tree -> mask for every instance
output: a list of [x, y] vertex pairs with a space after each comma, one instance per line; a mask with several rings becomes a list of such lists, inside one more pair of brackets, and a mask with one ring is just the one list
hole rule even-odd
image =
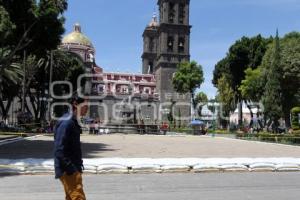
[[280, 66], [281, 59], [280, 52], [280, 48], [278, 32], [277, 33], [274, 43], [275, 46], [273, 59], [269, 69], [267, 72], [267, 79], [263, 101], [265, 114], [270, 120], [273, 124], [274, 129], [272, 130], [276, 132], [279, 125], [279, 120], [282, 115], [282, 109], [281, 100], [282, 96], [281, 81], [281, 76], [282, 72]]
[[243, 99], [244, 99], [247, 101], [259, 102], [260, 101], [262, 96], [263, 96], [264, 91], [264, 87], [262, 73], [262, 68], [253, 69], [249, 68], [245, 70], [245, 79], [243, 80], [241, 85], [239, 89], [242, 95]]
[[[281, 93], [282, 97], [281, 102], [283, 112], [285, 120], [286, 127], [289, 128], [291, 124], [290, 123], [290, 110], [294, 107], [300, 105], [300, 61], [300, 33], [296, 32], [291, 32], [283, 37], [279, 42], [280, 46], [280, 60], [279, 67], [281, 72], [280, 77]], [[269, 46], [269, 47], [263, 59], [262, 64], [260, 68], [262, 69], [263, 82], [267, 82], [269, 75], [268, 71], [271, 71], [272, 61], [274, 60], [275, 42]]]
[[[40, 121], [44, 114], [41, 105], [41, 101], [40, 97], [44, 94], [39, 90], [34, 88], [40, 88], [40, 80], [36, 78], [38, 77], [40, 68], [44, 68], [46, 72], [45, 73], [49, 78], [50, 74], [51, 52], [43, 59], [37, 61], [35, 57], [30, 59], [28, 58], [27, 66], [26, 87], [26, 96], [30, 97], [30, 105], [33, 109], [33, 115], [36, 121]], [[53, 59], [53, 77], [52, 81], [59, 81], [61, 80], [70, 81], [72, 85], [74, 90], [76, 90], [78, 86], [77, 85], [77, 80], [79, 76], [85, 72], [84, 64], [82, 60], [78, 55], [73, 53], [60, 50], [52, 51]], [[56, 95], [63, 95], [63, 92], [67, 89], [62, 87], [55, 87], [54, 91]], [[32, 93], [30, 88], [33, 88], [36, 92]], [[27, 111], [30, 112], [28, 104], [27, 107]]]
[[196, 106], [195, 97], [195, 92], [198, 87], [199, 89], [201, 85], [204, 81], [202, 66], [197, 64], [197, 62], [193, 61], [191, 62], [184, 62], [179, 64], [176, 72], [174, 75], [173, 80], [172, 80], [175, 91], [179, 93], [191, 93], [192, 105], [194, 109], [194, 111]]
[[299, 99], [300, 91], [300, 33], [293, 32], [288, 34], [282, 39], [281, 46], [281, 64], [283, 75], [281, 84], [282, 90], [282, 106], [284, 114], [286, 125], [289, 128], [291, 124], [290, 119], [290, 110], [295, 106], [300, 106], [300, 97]]
[[250, 112], [252, 119], [254, 116], [252, 109], [254, 107], [250, 105], [254, 103], [255, 103], [255, 107], [259, 109], [260, 109], [260, 107], [259, 103], [264, 93], [264, 88], [265, 84], [261, 67], [260, 67], [256, 69], [247, 68], [245, 72], [246, 76], [245, 75], [245, 80], [243, 80], [241, 85], [239, 89], [244, 100]]
[[291, 110], [292, 126], [293, 130], [299, 130], [300, 128], [300, 107], [295, 107]]
[[225, 76], [229, 77], [231, 76], [230, 71], [228, 64], [228, 57], [225, 57], [216, 64], [213, 72], [213, 78], [212, 82], [215, 87], [218, 87], [218, 82], [221, 77], [222, 79], [222, 76], [227, 75]]
[[245, 78], [245, 70], [248, 68], [255, 69], [260, 65], [268, 45], [271, 39], [266, 39], [259, 35], [251, 38], [246, 37], [242, 37], [241, 39], [236, 41], [230, 48], [225, 58], [220, 61], [215, 67], [214, 76], [213, 81], [214, 85], [218, 87], [218, 81], [224, 74], [230, 81], [230, 86], [234, 94], [234, 102], [239, 102], [239, 125], [243, 124], [242, 123], [242, 112], [241, 105], [244, 100], [240, 90], [239, 89], [242, 83]]
[[230, 113], [231, 112], [235, 110], [236, 106], [235, 98], [235, 94], [233, 90], [230, 86], [230, 80], [225, 76], [223, 76], [219, 79], [218, 84], [218, 101], [220, 102], [221, 106], [220, 105], [221, 111], [220, 109], [221, 113], [220, 114], [225, 117], [229, 117]]
[[[33, 112], [40, 113], [40, 121], [43, 118], [46, 108], [45, 102], [39, 102], [40, 97], [45, 95], [45, 90], [48, 86], [49, 78], [47, 70], [47, 62], [39, 62], [47, 59], [49, 52], [56, 49], [60, 43], [62, 34], [64, 33], [64, 18], [62, 14], [67, 8], [67, 0], [42, 0], [38, 1], [32, 0], [14, 0], [8, 1], [4, 0], [0, 0], [0, 5], [4, 6], [0, 11], [1, 20], [1, 31], [6, 30], [5, 35], [7, 37], [5, 40], [1, 40], [1, 50], [4, 49], [6, 54], [4, 58], [0, 57], [1, 68], [11, 66], [15, 59], [16, 59], [20, 66], [23, 59], [27, 60], [27, 57], [31, 57], [35, 58], [36, 63], [42, 63], [42, 65], [34, 66], [28, 66], [30, 69], [34, 68], [34, 77], [26, 78], [28, 84], [27, 93], [33, 103], [38, 108]], [[25, 50], [27, 55], [26, 59], [23, 56]], [[31, 88], [36, 92], [31, 95]], [[4, 34], [0, 34], [1, 38]], [[5, 29], [3, 27], [9, 27]]]
[[[14, 24], [11, 21], [9, 15], [2, 5], [0, 7], [0, 107], [3, 119], [7, 119], [9, 109], [14, 97], [18, 94], [19, 84], [22, 79], [23, 75], [23, 71], [22, 71], [19, 63], [17, 63], [18, 59], [13, 55], [12, 51], [15, 51], [4, 45], [7, 39], [8, 40], [15, 28]], [[6, 101], [6, 104], [3, 102]]]
[[203, 92], [200, 92], [196, 95], [195, 100], [195, 101], [197, 105], [197, 111], [199, 116], [201, 117], [202, 113], [203, 106], [207, 104], [208, 103], [208, 99], [207, 95]]

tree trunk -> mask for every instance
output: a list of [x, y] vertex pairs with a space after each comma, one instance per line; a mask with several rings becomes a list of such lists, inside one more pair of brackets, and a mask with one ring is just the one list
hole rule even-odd
[[5, 107], [2, 99], [0, 99], [0, 106], [2, 115], [2, 119], [5, 120], [6, 120], [7, 114], [5, 111]]
[[289, 113], [286, 109], [284, 112], [285, 126], [288, 130], [289, 129], [291, 128], [291, 125], [290, 112]]
[[194, 94], [192, 91], [191, 94], [192, 106], [193, 110], [192, 115], [192, 120], [195, 119], [195, 103]]
[[243, 103], [241, 100], [238, 104], [238, 122], [239, 128], [242, 128], [243, 124], [243, 109], [242, 111], [243, 107]]
[[5, 106], [2, 99], [0, 99], [0, 106], [2, 113], [2, 119], [5, 120], [8, 118], [8, 113], [11, 106], [12, 100], [10, 97], [7, 101], [7, 103]]
[[254, 116], [254, 114], [253, 114], [251, 106], [247, 103], [246, 104], [246, 105], [250, 112], [251, 120]]

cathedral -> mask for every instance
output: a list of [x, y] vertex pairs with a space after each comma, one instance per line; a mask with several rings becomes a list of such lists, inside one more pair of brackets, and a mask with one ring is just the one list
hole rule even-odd
[[187, 123], [190, 119], [190, 96], [178, 94], [174, 91], [172, 83], [172, 78], [179, 63], [190, 60], [190, 37], [189, 10], [190, 0], [158, 0], [159, 14], [159, 18], [155, 13], [150, 22], [146, 27], [143, 33], [142, 74], [132, 74], [124, 73], [106, 72], [96, 64], [94, 57], [96, 51], [91, 41], [82, 32], [80, 24], [75, 24], [74, 31], [64, 37], [60, 48], [75, 53], [79, 55], [86, 64], [86, 77], [88, 81], [86, 88], [89, 94], [91, 103], [89, 117], [93, 119], [105, 124], [134, 124], [138, 123], [149, 124], [157, 124], [168, 120], [171, 112], [175, 120], [183, 120], [179, 123]]

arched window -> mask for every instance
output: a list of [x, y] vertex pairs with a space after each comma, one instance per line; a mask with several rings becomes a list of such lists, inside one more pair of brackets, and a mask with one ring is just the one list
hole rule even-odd
[[154, 62], [150, 61], [148, 67], [148, 74], [152, 74], [153, 72], [153, 63]]
[[179, 12], [178, 15], [179, 13], [178, 19], [179, 17], [179, 23], [182, 24], [184, 23], [185, 13], [185, 5], [184, 4], [180, 4], [179, 7]]
[[175, 15], [175, 11], [174, 7], [175, 7], [174, 3], [171, 3], [170, 1], [169, 6], [169, 20], [168, 18], [169, 22], [170, 23], [174, 23]]
[[155, 38], [151, 37], [149, 39], [149, 52], [153, 52], [154, 50], [154, 39]]
[[185, 45], [185, 38], [184, 37], [180, 37], [178, 41], [178, 51], [179, 53], [183, 53], [185, 49], [184, 47]]
[[169, 48], [167, 48], [169, 52], [172, 52], [173, 51], [174, 43], [174, 37], [170, 36], [169, 35], [167, 42], [167, 47]]

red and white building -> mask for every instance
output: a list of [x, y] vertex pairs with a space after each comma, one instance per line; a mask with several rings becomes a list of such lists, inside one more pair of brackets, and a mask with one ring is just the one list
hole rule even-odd
[[92, 103], [90, 111], [90, 117], [96, 120], [109, 123], [132, 122], [142, 121], [144, 123], [157, 123], [159, 108], [159, 96], [156, 90], [156, 80], [154, 74], [130, 74], [126, 73], [104, 72], [102, 68], [95, 63], [95, 50], [93, 45], [87, 37], [81, 32], [81, 28], [79, 24], [75, 24], [73, 32], [65, 36], [62, 41], [61, 49], [75, 53], [80, 56], [87, 66], [87, 73], [89, 77], [91, 88], [91, 98]]

